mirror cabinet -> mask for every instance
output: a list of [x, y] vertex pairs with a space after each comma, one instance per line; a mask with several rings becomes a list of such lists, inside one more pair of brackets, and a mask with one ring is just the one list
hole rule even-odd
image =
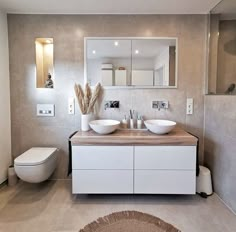
[[178, 56], [177, 49], [177, 38], [91, 38], [85, 38], [85, 81], [91, 84], [92, 86], [99, 82], [106, 88], [177, 88], [177, 60]]

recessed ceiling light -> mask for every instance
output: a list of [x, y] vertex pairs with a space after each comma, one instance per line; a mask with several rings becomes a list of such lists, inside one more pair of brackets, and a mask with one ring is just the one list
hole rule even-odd
[[135, 50], [135, 54], [139, 54], [139, 50]]
[[117, 42], [116, 40], [114, 43], [115, 46], [118, 46], [119, 44], [118, 40]]
[[92, 53], [95, 54], [96, 54], [96, 50], [93, 50]]

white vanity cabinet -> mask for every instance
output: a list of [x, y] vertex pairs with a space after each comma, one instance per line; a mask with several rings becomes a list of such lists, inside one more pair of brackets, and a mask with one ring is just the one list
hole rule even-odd
[[196, 174], [196, 145], [187, 146], [145, 145], [113, 145], [72, 145], [72, 186], [74, 194], [131, 194], [195, 194]]
[[108, 194], [124, 194], [133, 193], [133, 146], [72, 146], [72, 183], [73, 193], [82, 194], [97, 194], [101, 193]]
[[134, 193], [145, 194], [195, 194], [196, 182], [196, 146], [134, 146]]

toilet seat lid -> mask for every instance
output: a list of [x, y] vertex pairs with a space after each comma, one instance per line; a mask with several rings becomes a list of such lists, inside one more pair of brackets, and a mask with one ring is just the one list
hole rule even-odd
[[58, 148], [40, 147], [33, 147], [22, 154], [15, 159], [14, 162], [15, 165], [24, 165], [26, 166], [42, 164], [43, 163], [53, 155], [57, 149]]

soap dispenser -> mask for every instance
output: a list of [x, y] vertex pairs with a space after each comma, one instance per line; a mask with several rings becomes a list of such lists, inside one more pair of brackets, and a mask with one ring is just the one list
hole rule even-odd
[[142, 116], [138, 115], [137, 122], [137, 129], [142, 129], [142, 123], [143, 119], [142, 121]]
[[126, 116], [125, 114], [124, 119], [122, 119], [121, 124], [122, 124], [122, 128], [127, 129], [128, 125], [128, 121]]

